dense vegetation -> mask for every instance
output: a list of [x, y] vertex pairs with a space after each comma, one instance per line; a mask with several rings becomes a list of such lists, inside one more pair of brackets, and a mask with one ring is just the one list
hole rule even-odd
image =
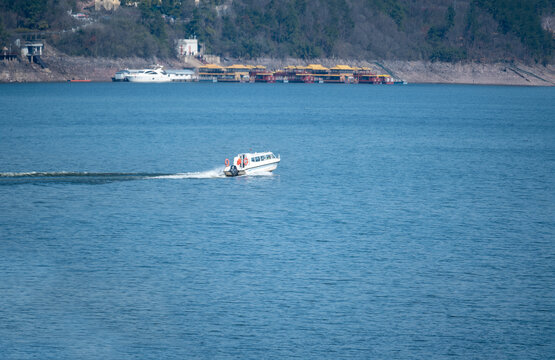
[[[295, 57], [308, 59], [326, 57], [377, 59], [429, 59], [433, 61], [491, 61], [516, 59], [547, 63], [552, 61], [554, 41], [552, 33], [541, 28], [541, 16], [553, 16], [554, 0], [310, 0], [200, 0], [200, 5], [195, 7], [194, 0], [140, 0], [138, 7], [122, 7], [114, 12], [94, 11], [94, 7], [86, 9], [95, 21], [86, 25], [68, 16], [68, 10], [77, 11], [86, 3], [78, 0], [0, 0], [0, 42], [6, 42], [9, 37], [25, 31], [44, 31], [54, 44], [68, 54], [92, 56], [121, 57], [133, 56], [146, 57], [174, 57], [173, 42], [176, 38], [197, 36], [207, 53], [239, 58], [274, 57]], [[72, 28], [71, 32], [60, 32]]]
[[474, 2], [491, 13], [498, 22], [500, 31], [505, 34], [511, 32], [517, 35], [523, 43], [531, 51], [533, 58], [546, 60], [552, 58], [553, 44], [553, 35], [542, 29], [540, 21], [540, 16], [549, 9], [552, 14], [555, 2], [552, 0], [475, 0]]
[[46, 30], [52, 28], [63, 28], [71, 25], [71, 19], [67, 14], [67, 10], [75, 8], [77, 0], [0, 0], [0, 22], [10, 29], [31, 30]]
[[[244, 0], [240, 2], [236, 1], [232, 9], [219, 18], [213, 14], [207, 14], [212, 10], [206, 7], [200, 8], [194, 13], [193, 20], [194, 26], [187, 29], [190, 34], [196, 34], [202, 39], [206, 41], [208, 46], [235, 57], [257, 57], [262, 55], [279, 56], [285, 55], [303, 58], [313, 58], [327, 55], [333, 53], [333, 48], [339, 39], [347, 37], [351, 32], [354, 26], [345, 0], [333, 0], [317, 3], [307, 1], [283, 0], [271, 0], [266, 3], [254, 0]], [[210, 18], [213, 22], [206, 26], [197, 26], [205, 18]]]

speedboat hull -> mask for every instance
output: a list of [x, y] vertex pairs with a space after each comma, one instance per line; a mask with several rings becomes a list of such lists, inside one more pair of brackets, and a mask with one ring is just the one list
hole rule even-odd
[[264, 172], [271, 172], [277, 169], [277, 165], [278, 167], [279, 159], [276, 163], [268, 164], [257, 166], [250, 168], [241, 169], [237, 168], [237, 175], [236, 175], [231, 171], [231, 167], [227, 167], [223, 170], [225, 175], [230, 177], [235, 176], [240, 176], [247, 175]]

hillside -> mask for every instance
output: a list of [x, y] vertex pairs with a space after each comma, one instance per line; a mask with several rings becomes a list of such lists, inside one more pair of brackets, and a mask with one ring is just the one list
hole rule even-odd
[[465, 60], [480, 61], [518, 60], [548, 62], [552, 60], [553, 34], [541, 29], [541, 18], [553, 13], [553, 2], [530, 0], [456, 0], [429, 0], [421, 1], [399, 0], [338, 0], [316, 1], [292, 0], [236, 0], [227, 2], [219, 8], [205, 6], [195, 9], [189, 31], [205, 41], [210, 50], [234, 57], [257, 57], [264, 55], [279, 57], [284, 55], [302, 58], [322, 57], [453, 61]]
[[[69, 55], [112, 58], [133, 57], [147, 57], [170, 58], [174, 56], [173, 41], [177, 38], [196, 36], [204, 45], [207, 53], [234, 58], [249, 59], [262, 57], [311, 59], [320, 58], [404, 60], [410, 61], [479, 62], [516, 61], [547, 64], [553, 62], [553, 32], [542, 28], [542, 20], [553, 18], [554, 0], [312, 0], [200, 0], [198, 6], [191, 0], [140, 1], [137, 7], [122, 6], [114, 11], [94, 11], [94, 1], [60, 0], [0, 0], [0, 42], [4, 44], [27, 31], [41, 31], [54, 46]], [[90, 16], [90, 21], [84, 23], [70, 16], [69, 12], [85, 11]]]

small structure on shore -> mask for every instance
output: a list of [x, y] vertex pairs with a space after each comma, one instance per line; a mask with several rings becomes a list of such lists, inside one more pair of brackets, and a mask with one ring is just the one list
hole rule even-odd
[[24, 45], [21, 49], [22, 56], [32, 57], [35, 56], [41, 56], [43, 52], [44, 47], [44, 43], [41, 41], [34, 40], [36, 41], [26, 41]]
[[5, 46], [2, 49], [1, 53], [0, 51], [0, 60], [6, 60], [10, 61], [18, 59], [17, 58], [18, 54], [13, 52]]
[[24, 45], [21, 48], [21, 54], [22, 58], [27, 57], [30, 63], [35, 63], [39, 65], [43, 68], [47, 68], [47, 65], [43, 62], [41, 57], [43, 53], [44, 47], [44, 41], [40, 40], [36, 38], [31, 38], [25, 41]]

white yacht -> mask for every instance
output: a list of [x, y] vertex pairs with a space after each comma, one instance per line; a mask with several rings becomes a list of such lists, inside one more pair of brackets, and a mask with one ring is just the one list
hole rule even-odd
[[224, 174], [228, 177], [235, 176], [247, 175], [260, 172], [271, 172], [276, 169], [280, 160], [280, 156], [276, 156], [271, 152], [256, 152], [254, 153], [245, 153], [239, 154], [232, 159], [234, 160], [230, 163], [229, 159], [225, 160]]
[[141, 70], [137, 72], [126, 74], [126, 80], [130, 82], [153, 83], [157, 83], [168, 82], [172, 81], [171, 76], [164, 71], [162, 66], [155, 66], [154, 68]]

